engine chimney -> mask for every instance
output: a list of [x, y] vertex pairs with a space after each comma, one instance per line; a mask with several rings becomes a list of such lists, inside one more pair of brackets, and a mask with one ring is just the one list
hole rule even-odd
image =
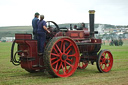
[[94, 36], [94, 16], [95, 10], [89, 10], [89, 17], [90, 29], [90, 37], [93, 38]]

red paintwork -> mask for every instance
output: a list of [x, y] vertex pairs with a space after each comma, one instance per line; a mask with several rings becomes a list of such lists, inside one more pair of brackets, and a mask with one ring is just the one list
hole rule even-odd
[[[37, 41], [36, 40], [32, 40], [32, 35], [30, 34], [16, 34], [15, 37], [16, 37], [16, 41], [14, 42], [18, 43], [18, 50], [22, 50], [24, 52], [20, 53], [20, 57], [22, 58], [23, 57], [29, 58], [33, 58], [36, 60], [30, 61], [21, 60], [21, 67], [28, 70], [32, 70], [45, 69], [43, 68], [38, 67], [39, 60], [40, 61], [42, 62], [39, 64], [43, 66], [43, 61], [42, 63], [43, 59], [41, 58], [39, 59], [37, 48]], [[37, 67], [32, 67], [35, 66], [36, 66], [37, 64]]]
[[[79, 46], [78, 44], [79, 50], [81, 53], [86, 52], [95, 52], [93, 51], [97, 49], [97, 45], [96, 47], [95, 42], [97, 44], [101, 44], [102, 43], [101, 39], [94, 39], [96, 38], [90, 39], [90, 35], [87, 29], [87, 28], [83, 30], [70, 30], [67, 32], [58, 32], [55, 36], [55, 37], [64, 36], [62, 35], [70, 37], [72, 39], [78, 43], [89, 43], [89, 45], [83, 45], [81, 46], [82, 45]], [[100, 49], [99, 47], [99, 49], [98, 52]]]
[[[45, 46], [47, 46], [44, 53], [44, 56], [40, 56], [38, 56], [38, 52], [37, 47], [38, 49], [37, 41], [32, 39], [32, 35], [30, 34], [16, 34], [15, 36], [15, 40], [12, 45], [11, 54], [11, 61], [14, 65], [18, 65], [21, 64], [21, 67], [29, 72], [37, 71], [45, 69], [45, 66], [47, 66], [46, 69], [51, 75], [59, 77], [67, 77], [72, 75], [78, 67], [82, 69], [84, 69], [88, 64], [91, 60], [91, 64], [94, 64], [92, 63], [97, 62], [97, 67], [100, 72], [107, 72], [111, 70], [113, 63], [113, 57], [110, 51], [102, 51], [98, 54], [99, 51], [101, 47], [101, 43], [102, 43], [101, 39], [96, 39], [94, 36], [95, 33], [98, 33], [94, 31], [94, 16], [93, 12], [95, 12], [94, 10], [90, 10], [90, 33], [87, 28], [83, 28], [83, 29], [84, 30], [77, 29], [79, 30], [68, 30], [68, 29], [64, 27], [60, 28], [59, 27], [56, 23], [52, 21], [48, 21], [48, 23], [50, 34], [48, 34], [46, 35], [46, 39]], [[17, 62], [15, 59], [15, 55], [13, 56], [13, 50], [15, 43], [15, 41], [18, 45], [18, 51], [14, 54], [18, 54], [20, 57], [21, 63]], [[50, 22], [54, 24], [56, 28], [52, 29], [54, 28], [51, 26], [50, 26]], [[43, 57], [44, 57], [45, 63], [46, 64], [44, 67]], [[80, 59], [80, 55], [81, 53], [82, 57]], [[82, 63], [82, 65], [79, 64]], [[14, 63], [19, 63], [17, 64]]]
[[91, 39], [91, 43], [102, 43], [101, 39]]
[[65, 35], [63, 36], [68, 36], [72, 38], [73, 39], [77, 39], [75, 40], [80, 39], [80, 40], [84, 39], [89, 38], [89, 32], [86, 30], [71, 30], [67, 32], [59, 32], [54, 36], [56, 37], [61, 36]]
[[88, 65], [88, 63], [83, 62], [79, 62], [78, 67], [78, 69], [85, 69]]
[[[37, 42], [36, 40], [32, 40], [32, 35], [30, 34], [17, 34], [15, 35], [16, 41], [17, 44], [18, 42], [18, 50], [22, 50], [27, 52], [19, 53], [21, 57], [26, 57], [35, 58], [35, 60], [31, 61], [21, 61], [21, 67], [25, 69], [33, 70], [38, 69], [44, 69], [42, 68], [41, 68], [37, 66], [38, 67], [33, 67], [33, 65], [38, 65], [40, 59], [41, 66], [42, 65], [43, 67], [43, 59], [41, 59], [43, 58], [39, 59], [37, 48]], [[96, 45], [93, 43], [101, 43], [101, 39], [90, 39], [89, 37], [89, 33], [87, 29], [83, 29], [85, 30], [71, 30], [67, 32], [59, 32], [53, 37], [66, 36], [67, 36], [74, 40], [75, 42], [80, 43], [92, 43], [94, 44], [86, 45], [81, 45], [83, 46], [79, 45], [81, 46], [78, 45], [80, 53], [86, 52], [90, 52], [90, 53], [94, 51], [96, 49]], [[91, 59], [96, 59], [96, 56], [90, 56]]]
[[[86, 61], [79, 61], [78, 65], [78, 69], [85, 69], [88, 65], [89, 62], [88, 61], [84, 62]], [[83, 54], [82, 56], [81, 54], [80, 58], [84, 58]]]
[[[97, 39], [93, 38], [90, 39], [90, 35], [87, 29], [83, 29], [85, 30], [72, 30], [65, 32], [61, 32], [55, 33], [55, 36], [53, 37], [66, 36], [67, 36], [71, 38], [72, 40], [65, 38], [63, 38], [57, 41], [54, 45], [51, 52], [51, 56], [50, 61], [52, 69], [57, 76], [62, 77], [67, 77], [73, 74], [78, 65], [79, 59], [79, 52], [82, 53], [87, 53], [85, 52], [91, 53], [97, 50], [96, 52], [97, 52], [101, 49], [99, 48], [97, 48], [96, 44], [101, 44], [101, 39]], [[29, 61], [21, 60], [21, 67], [28, 70], [40, 70], [45, 69], [44, 67], [40, 67], [39, 64], [42, 66], [44, 66], [43, 61], [43, 59], [38, 56], [37, 43], [37, 41], [36, 40], [32, 40], [32, 35], [30, 34], [17, 34], [15, 35], [16, 41], [14, 42], [18, 43], [18, 50], [22, 50], [23, 52], [19, 54], [21, 58], [33, 58], [36, 60]], [[84, 58], [88, 59], [88, 57], [92, 60], [96, 60], [97, 59], [97, 55], [90, 55], [86, 57]], [[85, 64], [83, 61], [82, 63], [84, 63], [81, 67], [80, 65], [78, 66], [82, 69], [84, 68], [89, 64]], [[70, 55], [69, 53], [73, 50], [75, 51], [75, 54]], [[65, 60], [62, 59], [63, 54], [64, 55], [68, 56], [67, 57]], [[66, 46], [66, 43], [71, 43], [68, 45], [70, 46], [64, 47], [64, 45]], [[61, 42], [61, 44], [60, 46], [56, 46], [59, 44], [56, 43], [60, 42]], [[73, 64], [68, 63], [67, 61], [73, 62], [71, 63]], [[57, 58], [53, 56], [58, 56], [57, 60], [55, 59]], [[58, 71], [62, 70], [63, 72], [61, 73]], [[74, 48], [70, 49], [71, 45]], [[68, 57], [70, 57], [75, 59], [70, 59]], [[76, 43], [78, 44], [78, 48], [77, 47]], [[48, 43], [45, 43], [45, 47], [46, 45]], [[83, 45], [79, 45], [80, 44], [84, 44]], [[49, 40], [46, 41], [49, 42]], [[86, 44], [83, 43], [88, 43]], [[59, 54], [58, 52], [59, 50]], [[73, 40], [75, 41], [72, 41]], [[55, 52], [57, 53], [54, 53]], [[64, 70], [65, 69], [67, 70]]]
[[30, 34], [15, 34], [15, 39], [32, 39], [32, 35]]

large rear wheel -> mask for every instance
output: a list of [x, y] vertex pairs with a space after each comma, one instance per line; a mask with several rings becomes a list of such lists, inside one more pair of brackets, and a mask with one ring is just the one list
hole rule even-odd
[[66, 77], [70, 76], [76, 71], [79, 61], [79, 51], [77, 46], [73, 40], [67, 37], [55, 37], [57, 38], [53, 38], [47, 45], [45, 49], [44, 58], [45, 65], [48, 72], [50, 74], [55, 77]]

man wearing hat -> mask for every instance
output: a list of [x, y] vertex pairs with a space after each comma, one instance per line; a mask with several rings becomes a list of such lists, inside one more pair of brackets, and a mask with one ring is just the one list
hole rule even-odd
[[36, 12], [34, 16], [34, 20], [33, 18], [32, 23], [33, 31], [34, 39], [37, 40], [37, 28], [38, 30], [37, 22], [40, 20], [38, 19], [40, 14], [37, 12]]

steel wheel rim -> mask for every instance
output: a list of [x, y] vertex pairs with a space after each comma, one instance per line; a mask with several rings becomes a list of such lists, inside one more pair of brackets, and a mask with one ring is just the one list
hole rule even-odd
[[101, 55], [99, 60], [99, 64], [100, 68], [103, 72], [107, 72], [111, 70], [113, 63], [113, 58], [112, 54], [108, 51], [104, 51]]
[[79, 60], [79, 54], [78, 49], [75, 43], [71, 39], [67, 38], [63, 38], [59, 39], [53, 46], [50, 54], [50, 61], [51, 67], [56, 75], [60, 77], [67, 77], [73, 74], [77, 68]]

